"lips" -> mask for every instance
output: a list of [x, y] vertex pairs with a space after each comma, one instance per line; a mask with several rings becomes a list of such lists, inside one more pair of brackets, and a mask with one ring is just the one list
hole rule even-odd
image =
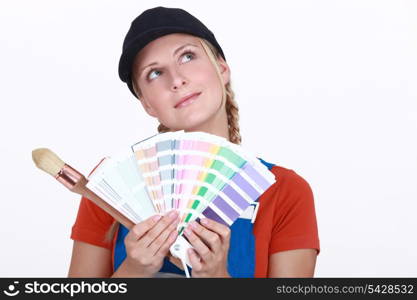
[[197, 93], [192, 93], [182, 98], [181, 99], [174, 107], [175, 108], [180, 108], [188, 105], [194, 102], [198, 97], [201, 93], [202, 92], [195, 92]]

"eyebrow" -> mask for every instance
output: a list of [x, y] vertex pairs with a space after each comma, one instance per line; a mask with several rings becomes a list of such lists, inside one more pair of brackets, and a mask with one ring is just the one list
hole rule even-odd
[[[174, 56], [180, 51], [184, 48], [188, 46], [198, 47], [196, 45], [189, 43], [187, 43], [179, 47], [173, 52], [173, 56]], [[156, 65], [157, 63], [158, 62], [153, 62], [145, 66], [139, 70], [139, 77], [141, 76], [143, 71], [147, 68], [153, 65]]]

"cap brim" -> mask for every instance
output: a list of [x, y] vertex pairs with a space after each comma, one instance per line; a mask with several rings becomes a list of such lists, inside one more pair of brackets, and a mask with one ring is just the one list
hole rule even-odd
[[[131, 80], [131, 71], [135, 58], [139, 51], [143, 49], [147, 44], [158, 38], [168, 34], [175, 33], [185, 33], [190, 34], [196, 36], [195, 32], [191, 32], [191, 31], [185, 28], [181, 27], [160, 27], [158, 28], [154, 28], [135, 37], [125, 48], [120, 58], [119, 65], [119, 76], [121, 80], [127, 83]], [[199, 36], [203, 38], [205, 37]]]

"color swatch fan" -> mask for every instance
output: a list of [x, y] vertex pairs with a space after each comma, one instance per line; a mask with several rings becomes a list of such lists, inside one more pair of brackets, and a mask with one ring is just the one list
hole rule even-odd
[[110, 157], [105, 158], [89, 177], [87, 187], [135, 223], [139, 222], [155, 214], [163, 214], [174, 209], [179, 211], [181, 219], [178, 228], [180, 235], [188, 223], [198, 218], [206, 217], [229, 226], [262, 194], [275, 182], [275, 177], [255, 156], [251, 155], [240, 146], [232, 143], [221, 137], [201, 132], [190, 132], [179, 131], [158, 134], [133, 145], [130, 149]]

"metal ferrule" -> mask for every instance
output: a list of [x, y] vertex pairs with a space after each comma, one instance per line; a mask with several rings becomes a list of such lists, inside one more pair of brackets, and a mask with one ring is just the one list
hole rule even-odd
[[70, 166], [66, 164], [65, 164], [63, 168], [60, 171], [55, 177], [56, 179], [69, 189], [72, 189], [79, 181], [82, 177], [83, 175]]

